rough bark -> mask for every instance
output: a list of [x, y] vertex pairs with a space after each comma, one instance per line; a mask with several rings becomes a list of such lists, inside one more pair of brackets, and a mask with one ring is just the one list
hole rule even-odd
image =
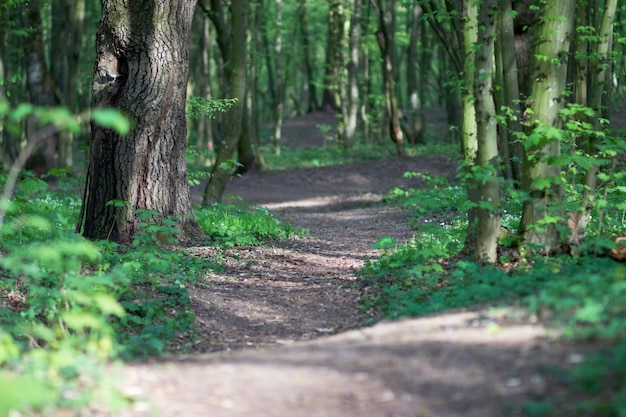
[[477, 187], [480, 197], [477, 212], [477, 243], [475, 253], [477, 259], [490, 263], [497, 262], [497, 241], [500, 231], [500, 220], [499, 209], [500, 199], [499, 166], [499, 158], [496, 111], [493, 93], [494, 41], [498, 10], [497, 0], [483, 0], [480, 6], [479, 17], [479, 27], [481, 27], [475, 59], [474, 93], [477, 123], [477, 136], [478, 154], [477, 163], [481, 172], [480, 178], [470, 179], [478, 182]]
[[96, 39], [97, 54], [92, 91], [92, 108], [114, 107], [127, 114], [135, 124], [128, 135], [123, 137], [109, 129], [93, 125], [86, 188], [80, 226], [85, 237], [92, 239], [108, 239], [127, 244], [138, 230], [137, 210], [152, 210], [162, 215], [176, 219], [181, 241], [198, 237], [201, 233], [193, 215], [185, 161], [186, 135], [186, 95], [189, 60], [189, 38], [195, 0], [102, 0], [102, 15]]
[[535, 245], [543, 252], [549, 253], [557, 249], [561, 240], [556, 224], [559, 218], [564, 222], [564, 213], [560, 213], [557, 207], [562, 197], [562, 187], [559, 182], [560, 167], [552, 163], [551, 158], [560, 156], [560, 143], [557, 137], [546, 134], [546, 129], [560, 128], [561, 124], [559, 113], [563, 106], [567, 70], [569, 46], [572, 35], [576, 3], [556, 0], [548, 0], [541, 13], [542, 19], [538, 27], [533, 51], [533, 80], [530, 99], [528, 129], [528, 138], [525, 145], [526, 154], [523, 163], [524, 176], [523, 187], [530, 197], [524, 204], [519, 232], [525, 242]]

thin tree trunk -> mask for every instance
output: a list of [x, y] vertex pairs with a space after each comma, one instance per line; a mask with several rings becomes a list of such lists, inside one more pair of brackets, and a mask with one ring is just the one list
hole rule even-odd
[[246, 34], [246, 22], [245, 0], [231, 0], [232, 60], [230, 64], [231, 83], [231, 91], [234, 97], [240, 100], [227, 112], [223, 144], [220, 149], [211, 173], [211, 177], [205, 189], [202, 204], [204, 206], [220, 201], [226, 185], [233, 171], [232, 166], [228, 163], [234, 156], [241, 133], [243, 114], [245, 108], [246, 76]]
[[396, 67], [395, 38], [395, 0], [372, 0], [372, 4], [377, 14], [379, 23], [377, 35], [377, 39], [382, 58], [383, 82], [383, 86], [386, 104], [387, 115], [389, 119], [389, 135], [396, 149], [396, 153], [399, 157], [405, 155], [403, 139], [403, 135], [400, 124], [400, 111], [397, 100], [395, 80]]
[[248, 94], [246, 95], [247, 103], [247, 111], [249, 115], [249, 130], [254, 148], [255, 156], [259, 169], [264, 170], [266, 165], [261, 149], [259, 128], [260, 124], [259, 117], [259, 106], [258, 94], [259, 90], [258, 81], [258, 54], [254, 53], [261, 45], [260, 39], [261, 39], [259, 31], [260, 27], [259, 23], [263, 12], [259, 7], [254, 7], [253, 15], [254, 17], [254, 23], [248, 33], [249, 59], [250, 76], [248, 84]]
[[[475, 165], [478, 151], [476, 111], [474, 104], [474, 98], [473, 83], [467, 81], [473, 79], [475, 60], [475, 48], [478, 38], [478, 5], [472, 0], [463, 0], [462, 18], [463, 26], [463, 49], [464, 53], [463, 66], [464, 81], [461, 89], [463, 108], [463, 116], [461, 128], [461, 138], [465, 169], [469, 175]], [[480, 201], [480, 190], [470, 180], [467, 185], [467, 192], [468, 200], [474, 204], [468, 211], [468, 231], [465, 244], [465, 251], [470, 252], [478, 246], [478, 238], [477, 234], [478, 216], [477, 208]]]
[[569, 45], [572, 34], [576, 6], [574, 2], [563, 2], [559, 0], [549, 0], [541, 11], [543, 19], [539, 25], [533, 50], [534, 62], [528, 128], [528, 138], [525, 145], [526, 155], [523, 162], [524, 177], [523, 188], [531, 198], [524, 203], [519, 232], [525, 242], [538, 246], [542, 252], [549, 253], [557, 249], [560, 243], [560, 235], [556, 226], [557, 221], [564, 221], [564, 214], [558, 207], [562, 198], [562, 187], [560, 183], [560, 167], [552, 163], [549, 159], [560, 156], [560, 143], [557, 138], [546, 134], [546, 130], [561, 127], [560, 112], [563, 106], [563, 93], [565, 92]]
[[280, 156], [281, 150], [282, 130], [284, 106], [285, 94], [285, 72], [282, 63], [282, 0], [276, 0], [276, 9], [274, 55], [274, 64], [276, 79], [276, 89], [274, 107], [274, 125], [273, 142], [275, 154]]
[[307, 2], [306, 0], [301, 0], [298, 7], [299, 21], [303, 52], [306, 77], [306, 83], [308, 92], [307, 101], [307, 112], [314, 112], [319, 108], [317, 98], [317, 90], [315, 81], [313, 60], [310, 39], [308, 15]]
[[102, 16], [97, 35], [97, 53], [92, 91], [92, 108], [114, 107], [129, 115], [135, 124], [128, 135], [122, 137], [110, 129], [93, 125], [86, 190], [78, 226], [86, 237], [92, 239], [110, 239], [127, 244], [139, 229], [137, 210], [151, 210], [176, 220], [181, 240], [196, 239], [201, 232], [194, 218], [185, 162], [186, 134], [186, 93], [188, 77], [190, 33], [195, 0], [146, 0], [129, 3], [121, 0], [102, 0]]
[[340, 109], [339, 84], [339, 45], [341, 44], [342, 26], [342, 17], [340, 13], [341, 0], [329, 0], [328, 23], [328, 29], [326, 55], [325, 77], [324, 82], [325, 84], [322, 96], [322, 108], [326, 111], [336, 111]]
[[424, 138], [424, 116], [420, 93], [420, 77], [418, 67], [419, 56], [420, 24], [420, 19], [422, 15], [422, 11], [420, 5], [416, 3], [410, 8], [410, 35], [407, 56], [406, 72], [407, 86], [409, 101], [408, 123], [406, 128], [409, 143], [421, 143]]
[[365, 44], [363, 48], [362, 63], [360, 69], [363, 79], [363, 84], [361, 94], [362, 99], [359, 111], [359, 115], [361, 122], [363, 137], [364, 144], [371, 144], [370, 125], [370, 111], [369, 100], [368, 98], [371, 92], [370, 59], [370, 53], [368, 44], [370, 32], [369, 30], [371, 13], [372, 7], [370, 1], [366, 0], [361, 0], [366, 7], [366, 12], [363, 24], [363, 37]]
[[[598, 39], [594, 57], [595, 64], [590, 76], [591, 85], [588, 106], [596, 112], [593, 122], [594, 132], [602, 132], [603, 128], [600, 121], [603, 105], [602, 100], [605, 93], [605, 85], [611, 64], [609, 54], [612, 45], [613, 29], [618, 0], [606, 0], [601, 24], [598, 32]], [[598, 164], [593, 164], [587, 170], [580, 209], [576, 217], [576, 225], [572, 231], [572, 240], [578, 242], [578, 235], [583, 233], [588, 223], [597, 187], [597, 180], [599, 169]], [[594, 133], [587, 138], [588, 154], [593, 155], [597, 154], [598, 138]]]
[[343, 142], [345, 147], [349, 148], [354, 146], [356, 131], [357, 131], [358, 115], [360, 104], [360, 92], [358, 76], [360, 63], [361, 19], [362, 5], [361, 0], [352, 0], [352, 15], [350, 21], [349, 48], [349, 59], [347, 71], [348, 79], [347, 113], [344, 117], [344, 121], [345, 129]]
[[511, 0], [500, 0], [498, 48], [500, 59], [499, 61], [503, 77], [502, 90], [503, 106], [509, 108], [514, 117], [507, 120], [506, 129], [508, 134], [502, 137], [501, 141], [506, 141], [507, 149], [504, 156], [507, 160], [507, 165], [510, 172], [510, 177], [521, 184], [522, 174], [523, 145], [519, 137], [523, 130], [521, 123], [522, 116], [520, 108], [520, 99], [517, 60], [515, 52], [515, 39], [512, 15], [512, 7]]
[[479, 25], [482, 29], [479, 34], [477, 51], [475, 57], [474, 91], [477, 125], [477, 136], [478, 154], [477, 163], [481, 171], [480, 179], [474, 178], [470, 181], [479, 181], [476, 187], [479, 191], [480, 195], [479, 205], [477, 211], [478, 220], [476, 255], [477, 259], [490, 263], [495, 263], [497, 259], [497, 241], [500, 231], [500, 217], [499, 213], [500, 197], [498, 140], [495, 102], [493, 95], [494, 39], [496, 31], [496, 22], [498, 11], [497, 0], [483, 0], [480, 6], [479, 17]]
[[[29, 0], [26, 13], [27, 27], [30, 29], [25, 46], [24, 58], [28, 90], [31, 103], [37, 106], [55, 106], [59, 104], [57, 96], [54, 92], [54, 83], [51, 77], [46, 63], [40, 5], [38, 0]], [[54, 134], [42, 140], [26, 163], [26, 168], [34, 171], [38, 174], [45, 174], [56, 165], [56, 161], [58, 141], [58, 134]], [[33, 116], [27, 120], [27, 136], [31, 138], [38, 129], [38, 120]]]

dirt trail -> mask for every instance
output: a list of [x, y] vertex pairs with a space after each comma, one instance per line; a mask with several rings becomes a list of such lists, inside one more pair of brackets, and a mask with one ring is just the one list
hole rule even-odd
[[[362, 327], [374, 318], [371, 312], [363, 312], [359, 304], [360, 290], [354, 270], [379, 254], [370, 247], [380, 237], [388, 234], [404, 242], [413, 235], [402, 210], [379, 204], [383, 192], [394, 186], [417, 185], [400, 177], [405, 170], [452, 176], [454, 165], [442, 158], [406, 158], [393, 161], [356, 164], [348, 166], [288, 171], [271, 174], [251, 173], [231, 183], [227, 192], [271, 209], [278, 217], [310, 231], [310, 236], [279, 241], [267, 248], [248, 247], [229, 250], [223, 253], [226, 266], [224, 272], [207, 274], [191, 293], [198, 327], [203, 337], [195, 355], [152, 363], [125, 366], [120, 373], [123, 390], [138, 401], [125, 415], [139, 416], [310, 417], [322, 416], [473, 417], [520, 416], [523, 402], [549, 394], [551, 382], [544, 378], [546, 365], [567, 365], [577, 350], [552, 343], [541, 324], [529, 324], [486, 309], [456, 312], [427, 318], [380, 323], [371, 327]], [[195, 248], [197, 256], [217, 256], [213, 248]]]

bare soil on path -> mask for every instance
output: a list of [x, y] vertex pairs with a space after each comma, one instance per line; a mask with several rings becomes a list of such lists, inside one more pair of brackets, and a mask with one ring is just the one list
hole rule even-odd
[[[194, 348], [196, 354], [144, 364], [127, 365], [121, 370], [122, 390], [137, 401], [125, 414], [134, 416], [289, 417], [356, 417], [360, 416], [431, 417], [474, 417], [523, 416], [522, 406], [530, 400], [542, 398], [558, 389], [545, 371], [554, 366], [566, 366], [581, 359], [580, 349], [556, 343], [542, 325], [486, 308], [479, 308], [417, 319], [371, 324], [380, 319], [374, 311], [363, 311], [359, 301], [363, 290], [355, 271], [380, 254], [371, 245], [386, 234], [405, 242], [414, 235], [402, 210], [379, 203], [384, 192], [395, 186], [419, 186], [418, 180], [401, 178], [406, 170], [453, 176], [455, 164], [437, 156], [362, 163], [344, 166], [265, 173], [252, 172], [232, 182], [226, 191], [249, 203], [269, 208], [278, 218], [310, 231], [308, 235], [279, 240], [266, 247], [244, 247], [218, 251], [214, 248], [193, 248], [197, 256], [222, 257], [226, 268], [220, 273], [207, 273], [192, 291], [192, 302], [202, 340]], [[287, 134], [297, 135], [298, 120], [286, 124]]]

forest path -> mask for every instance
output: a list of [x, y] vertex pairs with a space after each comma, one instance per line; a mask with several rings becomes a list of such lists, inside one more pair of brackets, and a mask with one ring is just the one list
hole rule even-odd
[[[122, 370], [123, 391], [139, 400], [127, 415], [137, 416], [286, 417], [361, 417], [365, 416], [428, 417], [477, 417], [522, 416], [521, 405], [530, 398], [541, 398], [553, 388], [542, 372], [547, 365], [566, 365], [575, 349], [551, 342], [543, 326], [516, 321], [483, 308], [416, 319], [382, 323], [366, 328], [360, 326], [374, 318], [360, 310], [360, 290], [354, 270], [379, 254], [370, 248], [377, 239], [387, 234], [406, 242], [413, 234], [401, 209], [380, 205], [380, 198], [389, 187], [415, 185], [416, 179], [402, 179], [402, 172], [417, 171], [440, 175], [453, 175], [454, 164], [442, 158], [429, 157], [360, 163], [345, 166], [284, 171], [270, 174], [251, 173], [231, 183], [226, 192], [242, 197], [246, 202], [268, 207], [280, 218], [310, 231], [310, 235], [279, 240], [269, 247], [234, 248], [223, 252], [225, 271], [207, 274], [192, 291], [192, 302], [202, 340], [194, 349], [202, 353], [145, 364], [126, 365]], [[197, 256], [217, 256], [214, 248], [194, 248]]]

